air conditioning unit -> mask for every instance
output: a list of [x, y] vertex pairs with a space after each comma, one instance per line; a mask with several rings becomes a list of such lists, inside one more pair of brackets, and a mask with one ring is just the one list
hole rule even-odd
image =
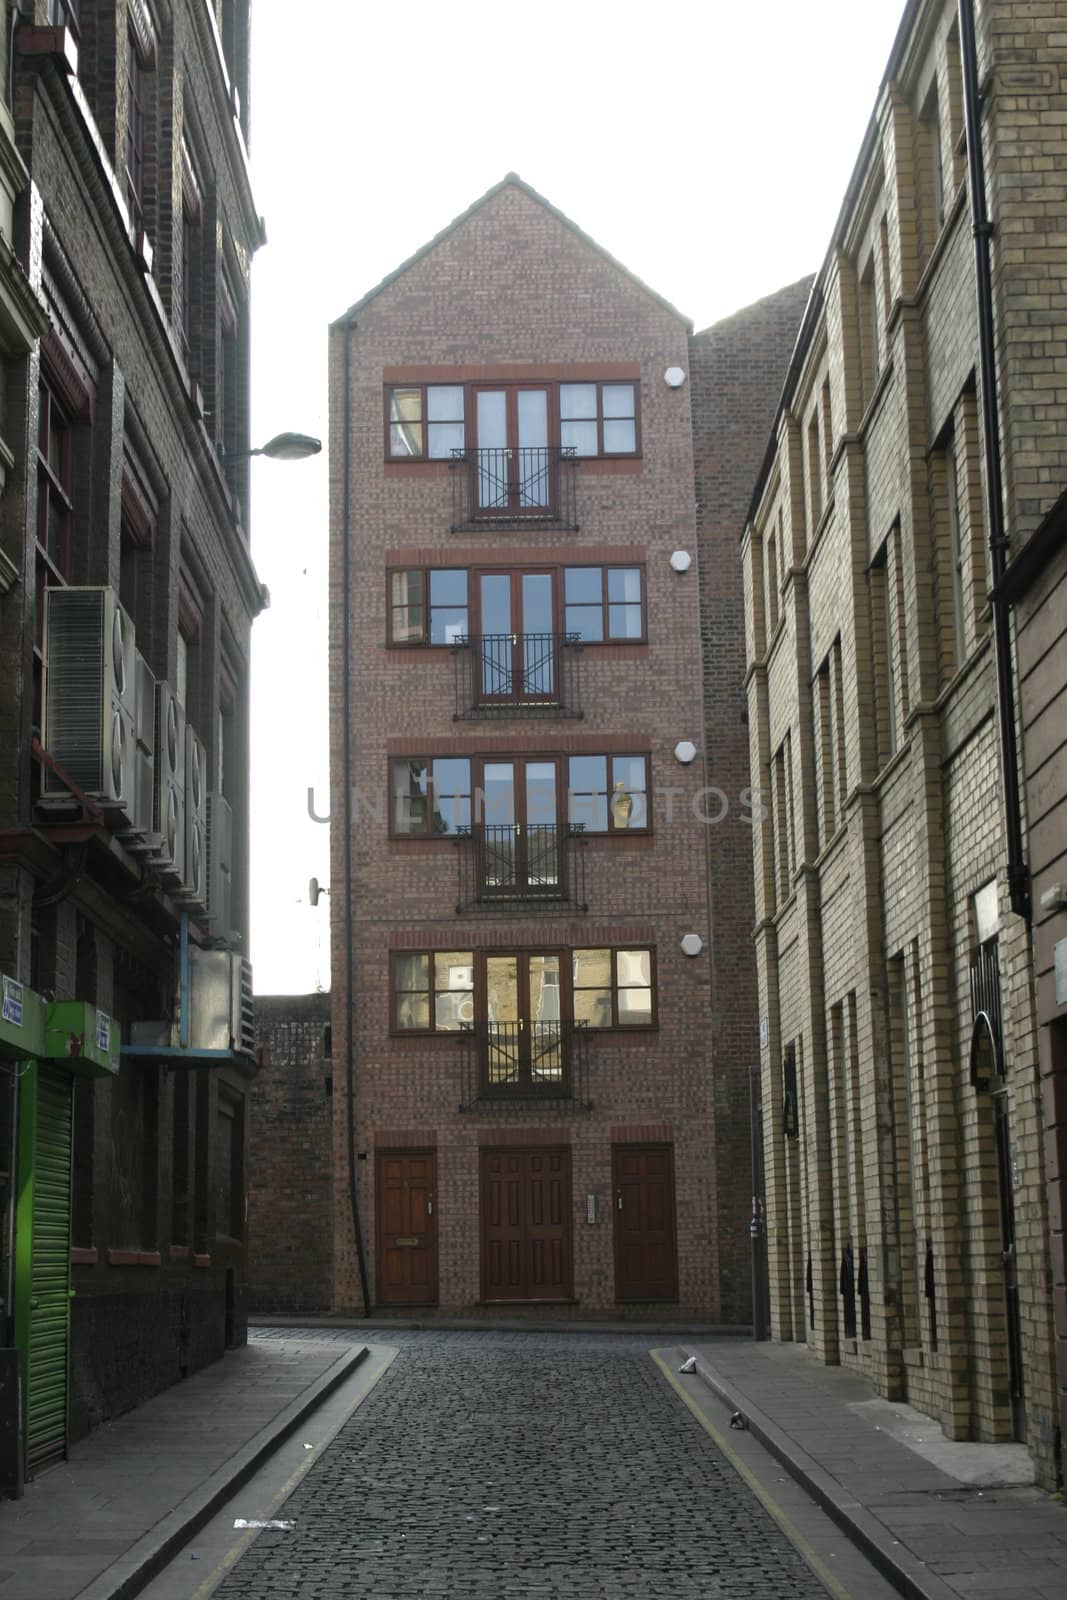
[[121, 830], [120, 836], [132, 851], [142, 853], [152, 848], [155, 795], [154, 773], [155, 763], [155, 721], [156, 681], [142, 655], [138, 651], [135, 656], [136, 692], [136, 708], [133, 751], [134, 779], [133, 809], [128, 826]]
[[250, 1057], [255, 1055], [255, 1030], [251, 963], [240, 955], [221, 949], [206, 950], [190, 944], [188, 997], [189, 1011], [188, 1046], [195, 1049], [236, 1050]]
[[186, 730], [184, 713], [169, 683], [161, 678], [155, 685], [153, 800], [153, 819], [148, 860], [167, 875], [182, 879], [185, 859], [185, 776]]
[[[104, 587], [51, 587], [45, 590], [45, 677], [42, 743], [64, 774], [104, 809], [132, 822], [135, 809], [134, 736], [137, 686], [134, 627], [112, 588]], [[43, 768], [41, 804], [50, 810], [71, 806], [71, 791], [55, 772]]]
[[185, 834], [184, 863], [180, 885], [174, 895], [175, 899], [186, 905], [202, 909], [206, 906], [208, 889], [207, 866], [207, 837], [206, 751], [195, 731], [187, 723], [185, 755]]
[[207, 917], [214, 925], [216, 934], [225, 937], [232, 925], [231, 906], [233, 814], [229, 803], [221, 793], [208, 793], [207, 800], [206, 849], [207, 853]]

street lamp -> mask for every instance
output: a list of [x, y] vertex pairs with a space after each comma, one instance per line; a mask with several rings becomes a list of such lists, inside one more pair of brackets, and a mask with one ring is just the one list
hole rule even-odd
[[266, 456], [274, 459], [288, 461], [304, 459], [319, 454], [322, 448], [321, 439], [295, 432], [283, 432], [273, 437], [263, 446], [235, 452], [224, 452], [223, 459], [227, 464], [255, 456]]
[[295, 432], [284, 432], [275, 436], [263, 446], [249, 451], [250, 456], [261, 455], [280, 460], [296, 460], [308, 458], [321, 452], [322, 444], [320, 439]]

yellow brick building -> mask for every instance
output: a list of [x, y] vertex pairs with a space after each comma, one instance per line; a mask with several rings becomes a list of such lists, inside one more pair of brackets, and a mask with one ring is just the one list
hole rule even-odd
[[752, 778], [765, 803], [754, 832], [768, 1274], [773, 1334], [865, 1373], [885, 1393], [936, 1415], [951, 1438], [1028, 1441], [1041, 1483], [1056, 1482], [1059, 1443], [1044, 1150], [1028, 886], [1010, 842], [998, 702], [987, 457], [983, 383], [964, 88], [969, 16], [974, 16], [991, 261], [1007, 558], [1043, 519], [1067, 481], [1063, 364], [1067, 346], [1067, 258], [1063, 230], [1067, 100], [1060, 87], [1067, 2], [913, 0], [906, 11], [827, 257], [814, 287], [743, 541]]

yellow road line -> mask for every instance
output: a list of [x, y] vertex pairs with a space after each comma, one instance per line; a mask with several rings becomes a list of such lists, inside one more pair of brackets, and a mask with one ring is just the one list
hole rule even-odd
[[669, 1383], [726, 1458], [742, 1478], [835, 1600], [855, 1600], [852, 1595], [822, 1560], [770, 1492], [734, 1450], [727, 1439], [709, 1420], [679, 1381], [660, 1350], [652, 1350], [651, 1356]]
[[[273, 1517], [276, 1511], [292, 1493], [300, 1481], [375, 1386], [395, 1358], [397, 1350], [388, 1352], [372, 1383], [353, 1400], [328, 1438], [322, 1440], [303, 1460], [287, 1481], [273, 1496], [265, 1507], [256, 1508], [250, 1520], [265, 1520]], [[191, 1596], [191, 1600], [206, 1600], [227, 1573], [243, 1555], [261, 1530], [250, 1529], [243, 1532], [212, 1571], [202, 1582]]]

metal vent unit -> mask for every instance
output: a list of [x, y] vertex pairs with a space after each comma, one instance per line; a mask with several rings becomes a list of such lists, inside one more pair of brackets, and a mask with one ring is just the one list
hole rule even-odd
[[215, 927], [216, 935], [225, 936], [232, 926], [231, 908], [232, 898], [232, 847], [233, 815], [231, 806], [221, 793], [209, 793], [207, 797], [206, 849], [207, 855], [207, 916]]
[[179, 902], [202, 909], [206, 907], [208, 890], [207, 863], [207, 837], [206, 751], [203, 744], [193, 728], [186, 724], [185, 736], [184, 864], [179, 888], [174, 893]]
[[[45, 683], [42, 743], [66, 777], [103, 807], [132, 822], [135, 810], [134, 743], [137, 686], [134, 627], [112, 588], [102, 587], [51, 587], [45, 590]], [[53, 808], [71, 805], [71, 792], [58, 775], [46, 767], [42, 776], [42, 805]]]
[[156, 681], [142, 655], [138, 651], [135, 655], [136, 695], [133, 753], [133, 806], [129, 826], [122, 830], [122, 836], [129, 847], [139, 852], [151, 848], [155, 799], [155, 719]]
[[218, 1051], [233, 1050], [250, 1057], [255, 1055], [255, 1034], [251, 963], [238, 954], [221, 949], [207, 950], [190, 944], [188, 955], [189, 966], [188, 989], [189, 1018], [188, 1045], [189, 1049]]
[[185, 859], [185, 760], [186, 746], [184, 713], [169, 682], [161, 679], [155, 685], [153, 800], [153, 819], [149, 858], [167, 874], [182, 879]]

